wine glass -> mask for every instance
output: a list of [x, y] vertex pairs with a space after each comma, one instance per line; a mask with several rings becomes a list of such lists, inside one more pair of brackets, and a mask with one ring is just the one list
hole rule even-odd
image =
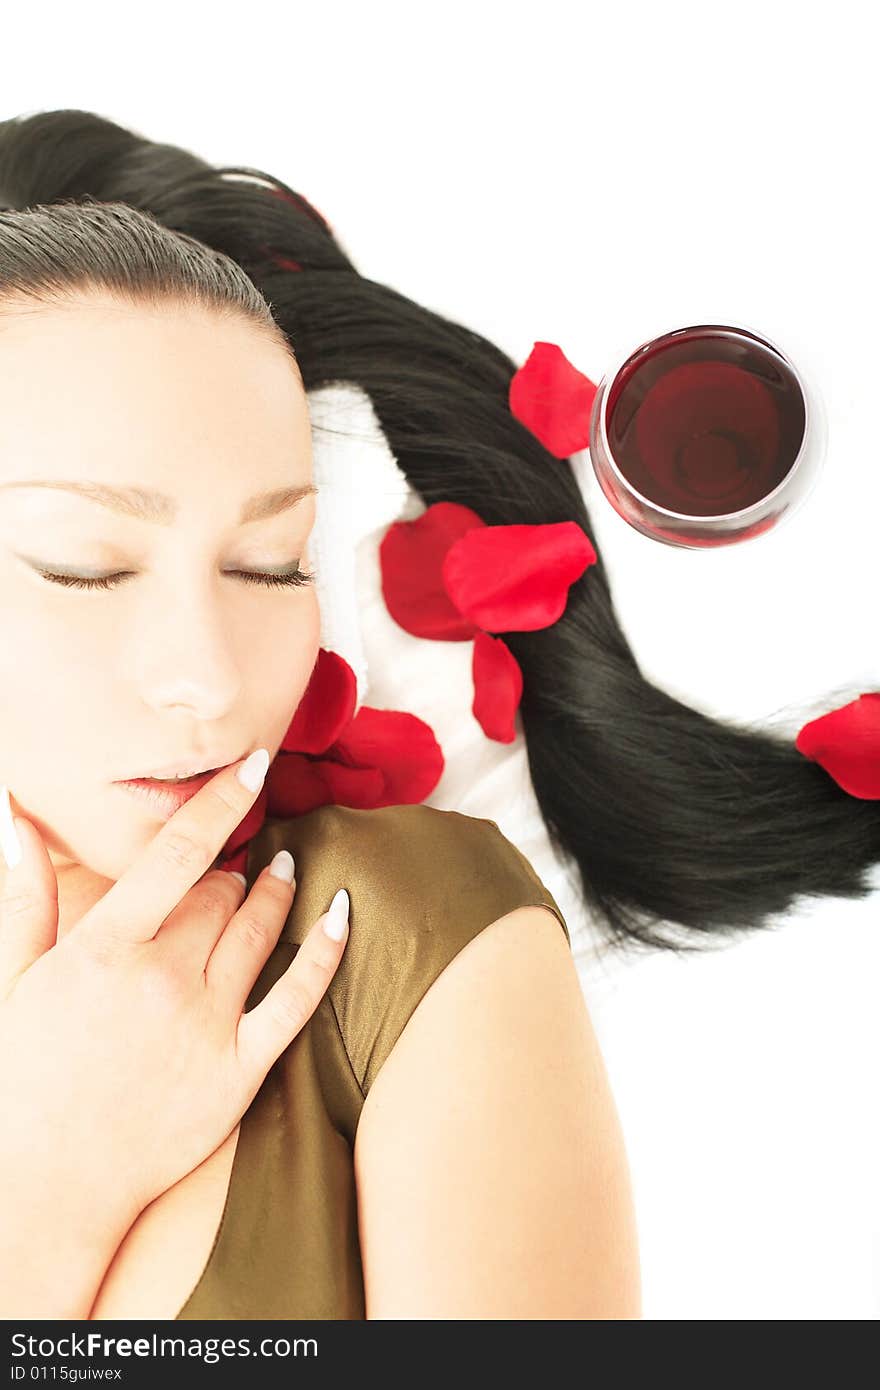
[[624, 520], [650, 538], [685, 548], [708, 548], [756, 538], [792, 516], [813, 489], [825, 455], [827, 430], [824, 406], [817, 390], [774, 341], [741, 323], [706, 323], [674, 328], [646, 340], [617, 359], [599, 383], [591, 411], [589, 453], [596, 476], [607, 499]]

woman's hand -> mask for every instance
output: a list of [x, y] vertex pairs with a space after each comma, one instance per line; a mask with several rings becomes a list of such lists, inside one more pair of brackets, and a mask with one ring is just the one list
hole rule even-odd
[[225, 871], [207, 869], [257, 797], [237, 779], [240, 763], [219, 773], [167, 821], [141, 856], [94, 906], [57, 942], [57, 879], [48, 853], [35, 827], [18, 819], [24, 858], [7, 875], [5, 896], [0, 901], [0, 1112], [3, 1118], [2, 1165], [6, 1172], [35, 1172], [37, 1181], [52, 1175], [109, 1203], [130, 1223], [148, 1203], [199, 1164], [224, 1141], [245, 1112], [272, 1064], [309, 1020], [339, 965], [347, 932], [338, 943], [322, 930], [329, 914], [320, 917], [288, 968], [255, 1009], [242, 1013], [251, 988], [275, 943], [291, 906], [294, 887], [263, 870], [245, 901], [241, 882]]

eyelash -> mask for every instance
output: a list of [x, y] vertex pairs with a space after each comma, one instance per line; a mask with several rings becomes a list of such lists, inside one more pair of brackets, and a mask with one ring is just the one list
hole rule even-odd
[[[291, 574], [285, 575], [244, 571], [232, 571], [248, 583], [270, 588], [300, 587], [314, 582], [315, 572], [307, 573], [298, 569]], [[40, 570], [40, 575], [48, 581], [66, 587], [94, 590], [98, 589], [107, 590], [116, 588], [130, 576], [125, 572], [93, 579], [60, 575]]]

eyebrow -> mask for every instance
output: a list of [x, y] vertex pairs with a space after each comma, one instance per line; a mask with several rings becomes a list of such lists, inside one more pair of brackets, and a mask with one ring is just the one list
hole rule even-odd
[[[179, 510], [176, 500], [165, 493], [134, 487], [114, 487], [95, 481], [83, 480], [27, 479], [0, 484], [0, 490], [19, 487], [43, 487], [73, 492], [106, 507], [141, 520], [167, 526], [173, 523]], [[246, 500], [242, 507], [239, 522], [244, 524], [273, 516], [293, 506], [307, 496], [318, 493], [318, 488], [313, 483], [276, 489], [256, 494]]]

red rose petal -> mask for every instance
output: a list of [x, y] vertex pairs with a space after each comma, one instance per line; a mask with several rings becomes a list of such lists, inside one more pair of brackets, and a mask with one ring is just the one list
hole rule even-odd
[[570, 585], [597, 559], [596, 551], [580, 525], [572, 520], [552, 524], [487, 526], [469, 531], [451, 546], [443, 563], [443, 581], [455, 607], [476, 626], [492, 633], [542, 629], [555, 623], [565, 610]]
[[443, 753], [428, 723], [405, 711], [389, 711], [363, 706], [338, 739], [320, 758], [294, 752], [279, 753], [268, 770], [266, 782], [269, 815], [286, 817], [300, 815], [327, 803], [363, 809], [422, 802], [436, 786], [444, 767]]
[[451, 545], [467, 533], [484, 528], [484, 523], [472, 509], [455, 503], [440, 502], [430, 505], [422, 515], [411, 521], [398, 521], [390, 525], [379, 547], [383, 594], [389, 614], [403, 629], [416, 636], [438, 640], [467, 640], [474, 636], [474, 624], [464, 619], [456, 609], [444, 585], [442, 565]]
[[286, 752], [323, 753], [330, 747], [352, 718], [356, 702], [357, 690], [355, 674], [342, 656], [327, 649], [320, 648], [309, 682], [281, 744], [281, 749]]
[[372, 767], [351, 767], [328, 756], [315, 758], [304, 754], [286, 753], [278, 756], [267, 774], [270, 811], [274, 817], [288, 817], [301, 815], [327, 804], [343, 805], [358, 808], [369, 808], [380, 803], [385, 787], [385, 778], [382, 770]]
[[472, 711], [487, 737], [506, 744], [514, 741], [516, 735], [515, 716], [521, 698], [523, 683], [521, 668], [505, 642], [480, 631], [474, 641], [472, 668], [474, 691]]
[[378, 709], [362, 706], [355, 718], [343, 732], [331, 752], [335, 758], [340, 758], [352, 765], [376, 767], [384, 774], [385, 784], [382, 795], [369, 804], [376, 806], [422, 802], [433, 790], [443, 773], [444, 761], [442, 750], [431, 728], [426, 722], [409, 712]]
[[527, 360], [514, 375], [509, 385], [509, 406], [513, 415], [537, 437], [545, 448], [557, 458], [566, 458], [588, 446], [591, 412], [597, 386], [574, 366], [556, 344], [541, 341], [535, 343]]
[[806, 723], [798, 733], [794, 744], [801, 753], [820, 764], [845, 791], [861, 799], [880, 799], [880, 692], [862, 693], [854, 701]]

